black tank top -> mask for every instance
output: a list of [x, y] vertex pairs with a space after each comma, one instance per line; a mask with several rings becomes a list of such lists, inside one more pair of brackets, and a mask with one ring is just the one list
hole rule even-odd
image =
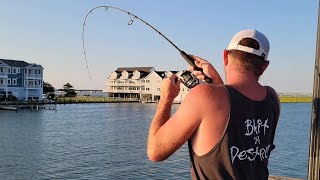
[[235, 89], [229, 86], [225, 86], [229, 96], [230, 104], [230, 111], [228, 123], [220, 140], [208, 153], [202, 156], [198, 156], [193, 152], [190, 139], [188, 142], [191, 164], [191, 173], [192, 179], [197, 179], [226, 180], [230, 179], [249, 180], [261, 180], [268, 179], [269, 174], [267, 166], [270, 153], [275, 147], [273, 143], [275, 131], [279, 116], [279, 106], [277, 98], [271, 89], [267, 87], [267, 95], [264, 101], [254, 101], [243, 95]]

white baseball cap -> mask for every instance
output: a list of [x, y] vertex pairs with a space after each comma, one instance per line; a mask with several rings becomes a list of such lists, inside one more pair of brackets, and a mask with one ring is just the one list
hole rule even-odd
[[[239, 32], [234, 36], [230, 42], [228, 47], [227, 50], [237, 50], [246, 52], [257, 55], [258, 56], [264, 57], [265, 60], [267, 60], [270, 48], [270, 45], [268, 40], [266, 36], [260, 32], [254, 29], [250, 30], [243, 30]], [[241, 45], [239, 45], [239, 42], [245, 38], [250, 38], [256, 40], [259, 44], [260, 48], [258, 49], [256, 49], [249, 47]]]

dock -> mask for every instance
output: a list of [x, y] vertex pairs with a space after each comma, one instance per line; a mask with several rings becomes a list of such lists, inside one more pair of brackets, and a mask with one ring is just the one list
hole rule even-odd
[[17, 111], [17, 108], [16, 107], [6, 106], [0, 106], [0, 110], [6, 110]]
[[304, 180], [302, 179], [294, 178], [284, 177], [278, 176], [274, 176], [270, 175], [268, 179], [269, 180]]
[[33, 101], [30, 100], [26, 101], [5, 101], [0, 103], [0, 110], [5, 110], [18, 111], [22, 109], [38, 110], [41, 109], [56, 110], [56, 107], [57, 103], [55, 102], [34, 101]]

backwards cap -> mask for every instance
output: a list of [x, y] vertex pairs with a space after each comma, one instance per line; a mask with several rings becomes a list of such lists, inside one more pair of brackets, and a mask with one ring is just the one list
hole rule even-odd
[[[229, 46], [228, 46], [227, 50], [237, 50], [246, 52], [257, 55], [258, 56], [264, 57], [265, 60], [267, 60], [270, 48], [270, 45], [268, 40], [265, 35], [258, 31], [254, 29], [252, 30], [243, 30], [239, 32], [234, 36], [230, 42]], [[238, 43], [245, 38], [250, 38], [256, 40], [259, 44], [259, 49], [256, 49], [249, 47], [241, 45]]]

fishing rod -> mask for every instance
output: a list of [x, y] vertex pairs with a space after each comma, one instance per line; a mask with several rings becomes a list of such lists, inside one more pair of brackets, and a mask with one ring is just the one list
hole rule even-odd
[[[89, 70], [86, 52], [85, 48], [85, 44], [84, 35], [86, 23], [87, 19], [90, 14], [97, 9], [103, 8], [106, 12], [107, 11], [110, 9], [114, 9], [127, 14], [129, 15], [130, 19], [128, 23], [128, 25], [132, 25], [135, 19], [137, 19], [155, 31], [160, 35], [168, 42], [177, 50], [178, 50], [180, 54], [190, 65], [194, 67], [195, 70], [203, 72], [203, 69], [196, 66], [193, 58], [189, 55], [183, 51], [179, 48], [170, 40], [158, 30], [144, 20], [133, 14], [132, 13], [117, 7], [111, 6], [97, 6], [89, 11], [85, 17], [83, 24], [82, 35], [82, 37], [83, 51], [86, 64], [88, 73], [91, 80], [90, 70], [89, 72]], [[203, 73], [205, 76], [204, 80], [208, 83], [212, 83], [212, 79], [207, 76]], [[189, 76], [192, 74], [186, 75], [186, 73], [182, 73], [186, 76], [188, 76], [188, 79], [192, 78]]]

